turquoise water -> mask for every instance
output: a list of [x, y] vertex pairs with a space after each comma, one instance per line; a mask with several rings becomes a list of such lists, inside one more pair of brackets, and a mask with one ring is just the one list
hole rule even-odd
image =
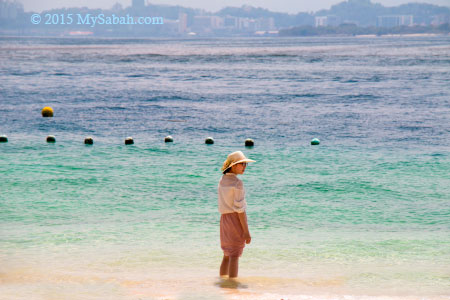
[[[231, 46], [224, 41], [157, 41], [149, 47], [149, 41], [90, 41], [88, 47], [78, 40], [7, 40], [1, 49], [3, 63], [0, 134], [7, 134], [10, 142], [0, 144], [0, 299], [226, 299], [450, 299], [450, 173], [448, 84], [450, 55], [447, 38], [411, 40], [303, 39], [232, 41]], [[255, 161], [241, 177], [247, 190], [248, 214], [252, 243], [246, 246], [240, 262], [240, 284], [229, 288], [217, 275], [222, 256], [219, 241], [219, 218], [216, 188], [221, 175], [220, 168], [227, 154], [239, 149]], [[213, 62], [238, 70], [247, 83], [232, 90], [224, 87], [235, 80], [234, 73], [213, 68]], [[48, 104], [56, 109], [54, 119], [40, 118], [40, 109]], [[119, 64], [118, 56], [142, 70], [143, 77], [128, 77], [137, 71]], [[354, 48], [379, 54], [367, 57], [346, 51]], [[125, 68], [114, 83], [110, 68]], [[242, 146], [247, 136], [256, 140], [253, 149]], [[217, 139], [215, 145], [204, 145], [204, 137], [211, 135]], [[272, 73], [268, 91], [259, 80]], [[133, 134], [135, 145], [125, 146], [122, 139]], [[44, 143], [47, 134], [56, 134], [56, 144]], [[94, 146], [82, 144], [86, 135], [94, 136]], [[389, 55], [393, 48], [403, 48], [406, 55]], [[321, 146], [308, 145], [313, 136], [321, 138]], [[166, 134], [173, 134], [175, 143], [163, 143]], [[105, 46], [102, 63], [95, 47]], [[327, 60], [327, 70], [318, 74], [321, 64]], [[66, 64], [79, 63], [76, 73]], [[306, 90], [309, 85], [317, 86], [313, 95]], [[154, 54], [169, 48], [167, 57]], [[301, 48], [301, 57], [291, 54]], [[378, 77], [368, 71], [373, 65]], [[289, 68], [289, 59], [298, 63]], [[54, 76], [55, 70], [67, 74]], [[25, 70], [38, 70], [30, 75]]]
[[[183, 291], [190, 291], [190, 284], [201, 286], [200, 280], [214, 280], [221, 255], [218, 236], [219, 218], [217, 210], [216, 190], [223, 154], [238, 148], [256, 160], [242, 177], [248, 192], [248, 216], [253, 239], [243, 255], [240, 273], [249, 291], [299, 294], [333, 291], [337, 294], [438, 296], [448, 294], [450, 256], [448, 189], [450, 160], [447, 153], [418, 153], [413, 151], [401, 154], [377, 150], [307, 146], [291, 149], [276, 149], [212, 146], [200, 144], [148, 145], [130, 146], [72, 143], [48, 145], [41, 142], [21, 141], [25, 146], [13, 142], [2, 146], [2, 173], [6, 174], [1, 187], [7, 187], [1, 198], [2, 269], [3, 288], [17, 281], [28, 287], [27, 281], [56, 281], [61, 294], [75, 282], [83, 287], [86, 280], [96, 292], [102, 293], [106, 283], [126, 289], [128, 280], [137, 280], [135, 288], [147, 296], [145, 280], [169, 280], [164, 284], [177, 286]], [[29, 293], [45, 293], [46, 288], [40, 286]]]

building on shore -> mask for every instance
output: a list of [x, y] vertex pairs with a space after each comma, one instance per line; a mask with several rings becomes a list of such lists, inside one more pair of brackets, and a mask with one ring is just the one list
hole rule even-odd
[[414, 25], [413, 20], [413, 15], [386, 15], [382, 16], [378, 16], [377, 19], [377, 27], [389, 27], [406, 26], [410, 26]]
[[431, 25], [436, 26], [442, 25], [443, 24], [450, 23], [450, 17], [449, 15], [441, 14], [439, 15], [434, 15], [432, 21], [431, 20]]
[[185, 13], [179, 13], [178, 33], [183, 34], [188, 32], [188, 15]]
[[338, 16], [332, 15], [328, 15], [330, 16], [319, 16], [315, 17], [315, 27], [330, 26], [337, 26], [341, 24], [341, 18]]

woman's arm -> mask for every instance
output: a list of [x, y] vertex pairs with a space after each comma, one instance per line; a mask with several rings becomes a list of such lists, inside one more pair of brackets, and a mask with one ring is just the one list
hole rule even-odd
[[244, 237], [246, 241], [246, 244], [250, 244], [251, 240], [251, 238], [248, 227], [247, 218], [246, 212], [245, 211], [242, 213], [238, 213], [239, 219], [242, 227], [244, 231]]

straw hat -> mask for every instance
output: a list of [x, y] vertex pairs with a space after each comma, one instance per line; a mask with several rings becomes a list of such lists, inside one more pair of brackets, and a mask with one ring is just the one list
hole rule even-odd
[[228, 155], [227, 159], [224, 162], [222, 167], [222, 171], [224, 171], [229, 168], [230, 168], [234, 165], [241, 163], [255, 162], [256, 161], [246, 158], [245, 156], [241, 151], [237, 151]]

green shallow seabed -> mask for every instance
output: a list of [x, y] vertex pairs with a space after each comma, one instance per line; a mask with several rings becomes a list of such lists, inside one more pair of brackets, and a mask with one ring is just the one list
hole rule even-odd
[[[228, 152], [239, 149], [258, 162], [250, 165], [242, 178], [247, 190], [249, 224], [253, 239], [252, 244], [247, 246], [241, 264], [241, 273], [255, 276], [262, 275], [311, 280], [339, 279], [343, 291], [365, 291], [385, 286], [388, 294], [400, 292], [408, 294], [444, 295], [449, 293], [450, 233], [450, 161], [448, 152], [428, 153], [418, 151], [324, 146], [280, 149], [262, 146], [253, 148], [173, 144], [123, 146], [100, 143], [90, 146], [67, 142], [52, 145], [29, 142], [25, 145], [15, 142], [3, 146], [0, 162], [2, 193], [0, 197], [0, 235], [2, 256], [12, 261], [11, 268], [41, 255], [53, 263], [48, 267], [61, 270], [58, 261], [64, 261], [68, 256], [86, 259], [88, 269], [106, 271], [112, 264], [116, 272], [146, 268], [148, 273], [165, 270], [166, 274], [176, 274], [179, 268], [215, 271], [220, 259], [216, 186], [221, 175], [220, 166]], [[8, 266], [3, 266], [3, 273], [9, 273]]]

